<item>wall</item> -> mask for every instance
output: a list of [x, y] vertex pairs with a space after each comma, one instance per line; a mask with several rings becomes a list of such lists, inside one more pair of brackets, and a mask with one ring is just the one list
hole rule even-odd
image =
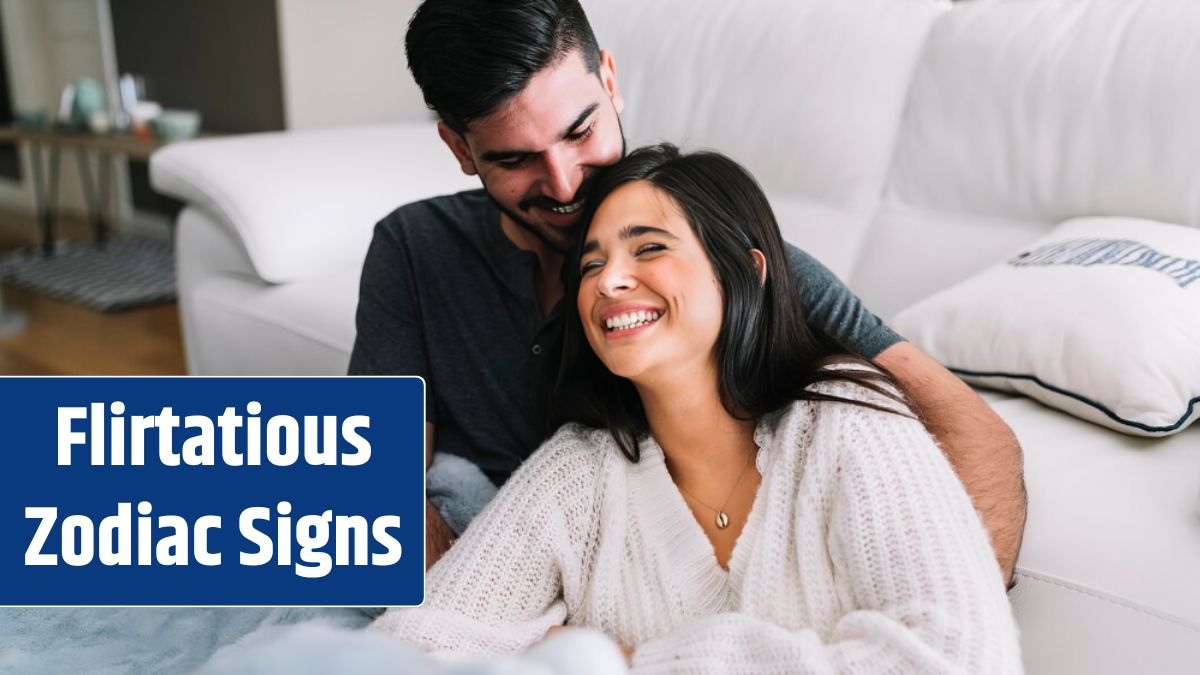
[[431, 119], [407, 68], [403, 43], [408, 20], [419, 3], [415, 0], [277, 0], [285, 109], [288, 129], [303, 129], [346, 125]]

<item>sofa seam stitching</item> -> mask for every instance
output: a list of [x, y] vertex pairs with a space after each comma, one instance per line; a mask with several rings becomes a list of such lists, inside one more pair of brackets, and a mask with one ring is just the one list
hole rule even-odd
[[1100, 592], [1085, 588], [1042, 574], [1024, 571], [1017, 571], [1016, 576], [1044, 583], [1087, 596], [1164, 621], [1171, 623], [1195, 632], [1200, 632], [1200, 626], [1191, 623], [1183, 619], [1158, 612], [1129, 601], [1119, 599]]

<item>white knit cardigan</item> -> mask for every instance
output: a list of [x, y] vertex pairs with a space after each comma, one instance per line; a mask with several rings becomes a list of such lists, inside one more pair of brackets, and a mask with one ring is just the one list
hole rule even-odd
[[[968, 497], [936, 443], [915, 419], [843, 403], [798, 402], [760, 421], [755, 433], [762, 483], [726, 570], [718, 566], [712, 546], [667, 472], [662, 450], [652, 438], [641, 442], [641, 461], [628, 463], [608, 432], [567, 425], [534, 454], [515, 474], [444, 558], [429, 571], [423, 607], [389, 609], [372, 627], [431, 650], [483, 655], [516, 652], [539, 640], [550, 626], [566, 623], [594, 628], [634, 649], [634, 672], [793, 673], [1020, 672], [1021, 666], [1016, 628], [992, 548]], [[887, 404], [886, 399], [855, 384], [819, 384], [824, 392]]]

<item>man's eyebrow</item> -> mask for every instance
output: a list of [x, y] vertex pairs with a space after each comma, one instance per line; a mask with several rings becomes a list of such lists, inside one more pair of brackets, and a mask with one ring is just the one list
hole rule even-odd
[[593, 103], [585, 108], [570, 126], [565, 130], [561, 136], [564, 140], [575, 134], [579, 126], [599, 108], [600, 103]]
[[[489, 162], [496, 162], [517, 159], [534, 153], [527, 150], [505, 149], [485, 151], [481, 156], [482, 159]], [[561, 135], [561, 139], [568, 139], [571, 135], [575, 134], [580, 125], [599, 108], [600, 103], [592, 103], [583, 110], [571, 124]]]
[[511, 160], [523, 157], [532, 153], [522, 150], [492, 150], [482, 153], [482, 159], [489, 162], [497, 162], [505, 160]]
[[[631, 224], [623, 227], [618, 233], [619, 239], [623, 241], [641, 236], [647, 234], [656, 234], [664, 236], [673, 240], [678, 240], [679, 238], [667, 230], [658, 227], [646, 225], [637, 225]], [[581, 251], [581, 256], [596, 251], [599, 247], [599, 242], [594, 239], [590, 239], [584, 244]]]

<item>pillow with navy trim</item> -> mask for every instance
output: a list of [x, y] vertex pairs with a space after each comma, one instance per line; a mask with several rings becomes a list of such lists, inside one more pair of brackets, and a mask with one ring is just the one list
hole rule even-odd
[[1065, 220], [1048, 235], [1012, 254], [1008, 259], [897, 314], [893, 326], [911, 341], [971, 384], [1023, 394], [1047, 405], [1111, 429], [1138, 436], [1161, 436], [1177, 433], [1200, 417], [1200, 229], [1133, 218], [1096, 217]]

